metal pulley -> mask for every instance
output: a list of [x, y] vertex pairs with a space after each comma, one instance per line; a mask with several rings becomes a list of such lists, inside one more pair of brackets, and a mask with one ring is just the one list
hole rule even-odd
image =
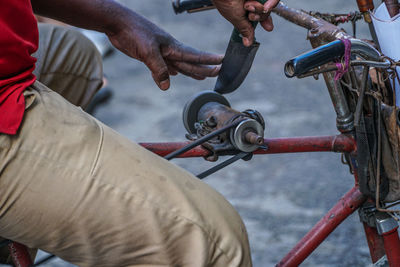
[[264, 135], [265, 123], [260, 113], [254, 110], [247, 110], [242, 113], [231, 108], [229, 102], [221, 95], [212, 91], [204, 91], [194, 96], [185, 106], [183, 113], [183, 122], [185, 127], [190, 134], [190, 139], [197, 139], [207, 135], [230, 125], [234, 125], [228, 130], [220, 134], [206, 143], [205, 146], [216, 152], [232, 150], [239, 150], [245, 152], [252, 152], [256, 150], [264, 144]]

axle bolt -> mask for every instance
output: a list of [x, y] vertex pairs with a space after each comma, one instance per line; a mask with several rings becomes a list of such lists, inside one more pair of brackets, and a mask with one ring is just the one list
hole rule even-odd
[[248, 131], [245, 135], [244, 138], [247, 143], [252, 144], [259, 145], [263, 145], [264, 143], [264, 138], [261, 136], [260, 136], [252, 131]]

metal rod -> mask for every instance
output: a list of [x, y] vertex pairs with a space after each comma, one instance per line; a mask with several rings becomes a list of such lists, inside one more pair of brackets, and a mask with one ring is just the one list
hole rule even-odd
[[236, 155], [225, 161], [207, 170], [197, 175], [196, 177], [200, 179], [203, 179], [208, 176], [229, 165], [243, 158], [252, 154], [253, 153], [241, 152]]
[[400, 243], [398, 231], [398, 226], [394, 229], [386, 233], [382, 234], [385, 249], [389, 264], [390, 267], [396, 267], [400, 266]]
[[339, 135], [335, 136], [307, 137], [278, 138], [270, 139], [265, 139], [264, 144], [269, 148], [265, 150], [260, 149], [252, 153], [254, 154], [273, 154], [288, 153], [311, 152], [346, 152], [350, 153], [356, 151], [356, 144], [354, 138], [350, 135]]
[[[356, 151], [356, 143], [354, 139], [351, 135], [341, 135], [310, 137], [300, 137], [282, 138], [264, 139], [264, 145], [269, 149], [259, 149], [252, 153], [255, 154], [271, 154], [288, 153], [311, 152], [345, 152], [350, 153]], [[190, 144], [189, 142], [167, 142], [163, 143], [140, 143], [140, 145], [158, 155], [163, 156], [167, 155]], [[178, 156], [181, 158], [194, 157], [205, 157], [210, 155], [210, 151], [200, 146], [198, 146]]]
[[[343, 133], [347, 133], [353, 131], [354, 127], [353, 113], [350, 110], [347, 101], [340, 83], [335, 80], [335, 75], [331, 71], [327, 73], [323, 73], [323, 77], [325, 81], [334, 109], [337, 115], [336, 121], [337, 129]], [[317, 47], [323, 44], [323, 40], [319, 37], [311, 37], [310, 40], [312, 47]]]
[[[154, 143], [156, 142], [150, 143], [139, 143], [139, 145], [160, 156], [163, 157], [175, 151], [192, 143], [193, 142], [187, 141], [185, 142], [174, 142]], [[211, 152], [203, 147], [202, 146], [198, 146], [178, 156], [179, 158], [198, 157], [203, 157], [208, 156]]]
[[[366, 66], [378, 68], [387, 69], [391, 67], [391, 65], [390, 61], [386, 60], [385, 60], [381, 62], [365, 60], [354, 60], [350, 62], [350, 66]], [[328, 72], [335, 71], [339, 69], [335, 66], [329, 66], [329, 65], [325, 68], [318, 68], [310, 71], [304, 74], [299, 75], [296, 77], [300, 78], [303, 78]]]
[[359, 94], [359, 97], [357, 103], [356, 110], [354, 114], [355, 122], [354, 124], [357, 128], [359, 125], [360, 119], [363, 105], [365, 93], [367, 85], [368, 76], [369, 72], [369, 67], [364, 67], [362, 74], [361, 83]]
[[357, 0], [357, 2], [360, 12], [363, 12], [364, 13], [374, 9], [374, 5], [373, 0]]
[[165, 159], [170, 160], [188, 151], [197, 146], [202, 144], [218, 135], [223, 133], [238, 125], [242, 120], [237, 120], [239, 121], [234, 122], [211, 133], [202, 137], [195, 141], [169, 154], [164, 157]]
[[285, 19], [297, 25], [310, 30], [314, 29], [318, 29], [321, 34], [323, 34], [323, 39], [328, 42], [343, 38], [347, 39], [353, 37], [343, 31], [338, 27], [322, 19], [319, 19], [308, 14], [302, 11], [294, 9], [289, 7], [284, 3], [280, 2], [273, 10], [276, 14]]
[[262, 144], [263, 146], [264, 139], [263, 137], [258, 135], [258, 134], [251, 131], [250, 131], [246, 133], [244, 137], [246, 142], [250, 144], [256, 144], [261, 146]]
[[349, 192], [345, 194], [333, 208], [311, 229], [283, 259], [277, 266], [298, 266], [324, 241], [327, 236], [362, 204], [366, 199], [357, 187], [353, 187]]
[[15, 266], [22, 267], [30, 267], [33, 263], [30, 255], [26, 246], [16, 242], [9, 242], [8, 246], [12, 260]]
[[367, 242], [369, 249], [372, 263], [375, 263], [382, 258], [385, 254], [384, 244], [383, 239], [378, 233], [376, 227], [371, 227], [369, 226], [365, 223], [363, 223], [364, 227], [365, 234], [367, 239]]

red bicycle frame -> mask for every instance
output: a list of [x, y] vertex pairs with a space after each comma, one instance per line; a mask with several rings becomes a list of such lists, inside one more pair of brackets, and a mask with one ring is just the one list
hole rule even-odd
[[[351, 214], [360, 207], [360, 206], [366, 199], [358, 189], [357, 182], [357, 177], [355, 174], [356, 183], [354, 187], [325, 215], [279, 264], [279, 266], [297, 266], [321, 243], [337, 226]], [[269, 154], [307, 152], [331, 152], [356, 153], [356, 144], [354, 138], [350, 135], [342, 134], [334, 136], [310, 137], [282, 138], [264, 140], [267, 149], [261, 149], [254, 152], [256, 155]], [[189, 142], [182, 142], [180, 143], [141, 143], [142, 146], [156, 154], [164, 156], [185, 146]], [[14, 262], [20, 262], [18, 266], [25, 267], [32, 265], [29, 255], [22, 245], [14, 242], [9, 245], [12, 252]], [[199, 146], [179, 156], [180, 158], [195, 157], [204, 157], [209, 155], [211, 151]]]
[[[327, 238], [329, 234], [351, 214], [368, 200], [359, 190], [357, 168], [354, 162], [350, 162], [354, 174], [355, 184], [353, 188], [340, 199], [337, 203], [298, 243], [278, 264], [278, 266], [297, 266], [301, 263]], [[311, 137], [283, 138], [279, 139], [265, 139], [264, 143], [268, 149], [255, 151], [254, 154], [269, 154], [303, 152], [336, 152], [349, 153], [354, 160], [357, 150], [356, 142], [352, 134], [342, 134], [335, 136]], [[372, 260], [374, 264], [386, 254], [390, 266], [400, 266], [400, 242], [397, 230], [397, 223], [391, 224], [392, 220], [382, 220], [375, 228], [370, 226], [367, 222], [363, 222]], [[317, 19], [304, 12], [290, 8], [281, 3], [274, 9], [275, 13], [291, 22], [310, 30], [309, 39], [314, 47], [333, 40], [350, 37], [337, 27], [321, 19]], [[346, 122], [351, 115], [340, 92], [332, 83], [333, 77], [328, 74], [323, 74], [337, 115], [337, 121]], [[186, 145], [188, 143], [142, 143], [141, 145], [160, 156], [164, 156]], [[364, 16], [367, 23], [372, 23], [368, 19], [369, 15], [368, 11], [374, 8], [372, 0], [357, 0], [359, 7]], [[201, 147], [197, 147], [179, 157], [206, 157], [211, 152]], [[338, 124], [338, 128], [342, 133], [351, 132], [346, 123]]]
[[[354, 174], [355, 182], [355, 186], [338, 201], [334, 206], [298, 243], [279, 263], [278, 266], [297, 266], [307, 258], [328, 236], [337, 227], [350, 215], [355, 211], [367, 200], [358, 189], [358, 182], [357, 173], [355, 170]], [[260, 149], [253, 153], [258, 155], [267, 154], [309, 152], [336, 152], [354, 154], [357, 150], [356, 144], [354, 138], [350, 135], [341, 134], [333, 136], [285, 138], [267, 139], [264, 140], [267, 149]], [[400, 241], [398, 237], [397, 228], [391, 232], [384, 235], [380, 236], [375, 229], [364, 225], [373, 263], [379, 260], [385, 253], [393, 257], [387, 256], [391, 266], [400, 266], [399, 256], [400, 254]], [[141, 143], [142, 146], [156, 154], [163, 156], [183, 147], [189, 142], [173, 143], [166, 143]], [[17, 261], [21, 267], [29, 267], [32, 263], [28, 254], [19, 243], [11, 243], [13, 254], [13, 259]], [[179, 156], [180, 158], [197, 157], [204, 157], [209, 155], [211, 151], [199, 146]]]
[[[298, 266], [327, 238], [329, 234], [349, 216], [369, 200], [359, 191], [357, 171], [355, 164], [350, 162], [354, 174], [355, 184], [326, 214], [297, 244], [276, 266]], [[260, 149], [254, 152], [255, 155], [286, 153], [309, 152], [333, 152], [348, 153], [353, 159], [357, 152], [357, 146], [353, 135], [349, 134], [339, 134], [341, 135], [314, 137], [301, 137], [287, 138], [265, 139], [264, 143], [267, 149]], [[384, 219], [379, 227], [372, 227], [363, 222], [372, 262], [375, 263], [386, 254], [390, 267], [400, 266], [400, 242], [396, 225], [388, 225]], [[294, 23], [310, 30], [313, 36], [319, 36], [326, 41], [331, 41], [347, 35], [337, 27], [322, 20], [316, 19], [303, 12], [289, 8], [283, 4], [279, 4], [275, 10], [277, 14]], [[187, 145], [190, 142], [172, 143], [140, 143], [143, 147], [161, 156], [165, 156]], [[26, 248], [20, 244], [11, 242], [9, 246], [14, 262], [16, 266], [27, 267], [33, 265]], [[199, 146], [180, 155], [181, 158], [194, 157], [207, 157], [211, 151]], [[371, 9], [370, 0], [359, 0], [360, 10], [364, 8]], [[341, 115], [342, 110], [336, 110], [338, 115]]]
[[[337, 227], [350, 215], [360, 207], [368, 199], [358, 190], [358, 183], [357, 170], [354, 169], [355, 186], [340, 199], [334, 206], [297, 244], [276, 266], [297, 266], [305, 260], [328, 236]], [[261, 149], [254, 152], [254, 154], [271, 154], [286, 153], [309, 152], [337, 152], [353, 154], [354, 155], [357, 151], [356, 143], [353, 136], [342, 134], [334, 136], [306, 137], [268, 139], [263, 140], [268, 149]], [[366, 236], [370, 250], [373, 263], [377, 262], [386, 252], [390, 266], [400, 266], [400, 242], [396, 228], [390, 230], [390, 232], [379, 235], [375, 229], [364, 224]], [[188, 142], [180, 143], [141, 143], [142, 146], [155, 153], [161, 156], [167, 155], [185, 146]], [[195, 157], [207, 157], [211, 152], [200, 146], [199, 146], [179, 156], [180, 158]]]

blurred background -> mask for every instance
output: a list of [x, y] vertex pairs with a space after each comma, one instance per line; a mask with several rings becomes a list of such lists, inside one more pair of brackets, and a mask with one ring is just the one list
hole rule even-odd
[[[205, 181], [226, 197], [240, 213], [248, 230], [254, 266], [274, 266], [296, 243], [354, 184], [354, 180], [347, 166], [341, 164], [339, 153], [301, 153], [297, 154], [256, 156], [249, 162], [240, 161], [208, 177]], [[275, 26], [273, 33], [264, 32], [259, 26], [255, 35], [261, 45], [248, 77], [238, 90], [226, 96], [236, 110], [255, 109], [263, 115], [267, 125], [265, 134], [267, 138], [279, 137], [328, 135], [337, 134], [335, 123], [336, 117], [326, 88], [322, 80], [286, 78], [283, 72], [284, 63], [289, 59], [312, 48], [306, 39], [307, 31], [272, 14]], [[183, 76], [173, 77], [170, 90], [163, 92], [158, 89], [145, 65], [116, 51], [104, 61], [104, 71], [114, 95], [110, 101], [96, 110], [95, 117], [135, 142], [185, 141], [185, 130], [181, 119], [183, 106], [197, 92], [214, 89], [215, 79], [196, 81]], [[214, 10], [192, 14], [175, 15], [170, 0], [135, 1], [121, 0], [121, 2], [149, 19], [173, 35], [177, 39], [198, 49], [224, 54], [233, 27]], [[369, 253], [362, 226], [359, 222], [358, 214], [354, 214], [332, 233], [328, 239], [306, 260], [302, 266], [365, 266], [370, 264]], [[291, 7], [311, 11], [348, 13], [357, 10], [356, 1], [341, 0], [305, 1], [288, 0], [284, 2]], [[214, 165], [199, 158], [195, 159], [176, 159], [171, 162], [197, 174]], [[358, 37], [368, 37], [366, 28], [361, 21], [357, 26]], [[51, 261], [47, 266], [62, 266], [61, 261]], [[351, 33], [351, 24], [343, 26]]]

